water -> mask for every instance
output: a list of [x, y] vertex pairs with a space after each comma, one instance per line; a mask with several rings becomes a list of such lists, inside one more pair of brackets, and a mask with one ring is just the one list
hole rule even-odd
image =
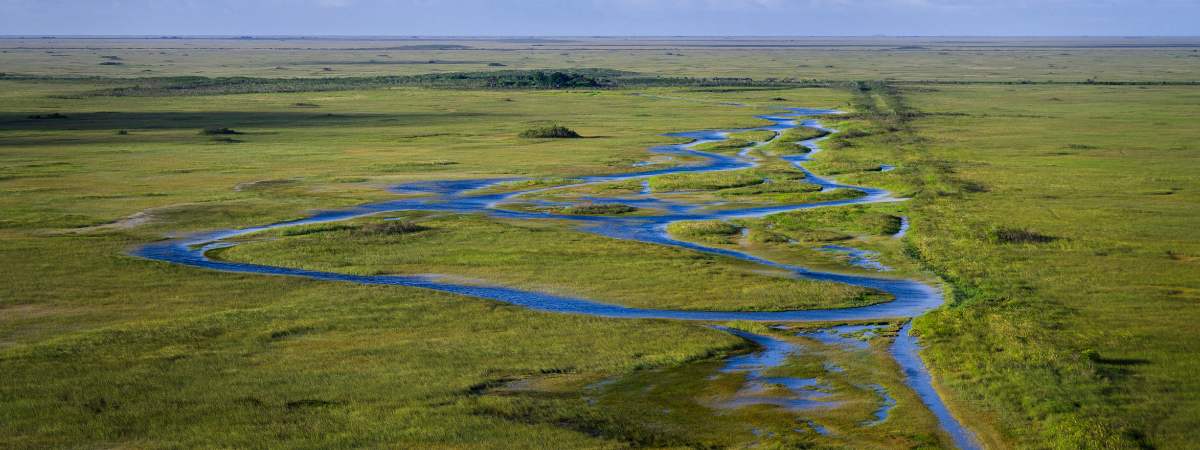
[[[477, 195], [473, 191], [508, 180], [500, 179], [428, 181], [397, 185], [392, 191], [410, 197], [335, 211], [321, 212], [304, 220], [239, 230], [218, 230], [181, 239], [146, 245], [131, 252], [135, 256], [222, 271], [309, 277], [315, 279], [424, 288], [503, 301], [537, 310], [611, 317], [720, 321], [832, 321], [865, 320], [918, 316], [944, 302], [940, 291], [917, 281], [818, 272], [765, 260], [736, 250], [716, 249], [672, 239], [663, 231], [668, 223], [683, 220], [719, 220], [760, 217], [774, 213], [826, 206], [904, 201], [881, 189], [844, 185], [812, 174], [798, 166], [818, 151], [824, 137], [800, 142], [814, 151], [806, 155], [782, 156], [806, 174], [805, 182], [821, 186], [823, 190], [842, 188], [859, 190], [867, 194], [862, 198], [803, 205], [767, 206], [737, 210], [700, 211], [705, 205], [692, 205], [651, 198], [622, 199], [622, 203], [665, 211], [659, 216], [631, 218], [557, 215], [500, 210], [495, 208], [519, 195], [553, 188], [534, 189], [521, 192]], [[285, 226], [345, 220], [371, 214], [411, 210], [487, 215], [501, 219], [568, 218], [581, 223], [578, 229], [616, 238], [680, 247], [752, 261], [788, 271], [795, 278], [843, 283], [877, 289], [896, 296], [892, 302], [851, 309], [773, 312], [729, 312], [677, 311], [631, 308], [502, 287], [454, 284], [453, 279], [432, 274], [405, 276], [360, 276], [209, 260], [202, 254], [205, 250], [233, 244], [216, 241], [258, 231]], [[756, 164], [744, 158], [695, 151], [693, 145], [725, 139], [724, 134], [740, 130], [692, 131], [670, 135], [697, 140], [690, 144], [655, 147], [650, 150], [666, 155], [686, 155], [704, 157], [707, 161], [634, 174], [582, 178], [578, 185], [644, 178], [658, 174], [704, 171], [734, 170], [752, 167]], [[980, 448], [970, 432], [953, 420], [929, 383], [929, 374], [914, 353], [897, 350], [915, 348], [915, 341], [904, 332], [892, 352], [910, 376], [908, 382], [936, 414], [961, 448]], [[837, 111], [774, 107], [782, 113], [757, 117], [773, 121], [775, 125], [760, 128], [777, 131], [799, 126], [822, 128], [816, 120], [796, 117], [813, 114], [829, 114]], [[908, 229], [906, 220], [898, 237]]]

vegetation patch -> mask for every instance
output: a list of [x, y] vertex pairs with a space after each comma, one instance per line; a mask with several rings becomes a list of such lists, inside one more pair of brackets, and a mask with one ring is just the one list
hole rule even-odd
[[374, 235], [396, 235], [417, 232], [426, 228], [409, 220], [385, 220], [387, 221], [366, 224], [361, 229], [362, 232]]
[[991, 227], [985, 234], [985, 240], [994, 243], [1044, 243], [1054, 241], [1054, 237], [1048, 236], [1031, 229], [1014, 228], [1005, 226]]
[[812, 127], [802, 126], [784, 130], [780, 139], [793, 142], [814, 139], [829, 135], [832, 132]]
[[727, 139], [721, 141], [709, 142], [698, 144], [691, 148], [695, 150], [705, 152], [722, 152], [739, 151], [747, 147], [754, 145], [754, 143], [746, 140], [738, 139]]
[[741, 228], [728, 222], [712, 220], [713, 221], [685, 221], [673, 222], [666, 227], [666, 230], [673, 235], [697, 237], [704, 236], [726, 236], [742, 232]]
[[710, 191], [754, 185], [764, 183], [765, 179], [760, 174], [744, 170], [737, 171], [701, 172], [691, 172], [657, 175], [649, 178], [647, 182], [652, 189], [657, 192], [684, 191]]
[[42, 119], [66, 119], [70, 117], [62, 114], [55, 112], [57, 113], [52, 113], [45, 116], [39, 115], [30, 115], [25, 118], [29, 119], [39, 120]]
[[774, 131], [762, 129], [755, 130], [751, 130], [731, 133], [727, 136], [732, 139], [755, 142], [766, 142], [771, 140], [778, 136], [778, 133]]
[[769, 215], [764, 218], [770, 223], [785, 229], [794, 230], [823, 230], [874, 235], [891, 235], [899, 232], [901, 225], [901, 218], [896, 214], [879, 210], [879, 207], [868, 205], [846, 205], [830, 207], [807, 209]]
[[520, 137], [527, 138], [577, 138], [581, 137], [578, 133], [566, 127], [558, 125], [553, 125], [553, 126], [528, 129], [520, 133]]
[[199, 134], [210, 135], [227, 135], [238, 134], [236, 131], [229, 128], [221, 128], [214, 126], [210, 126], [201, 130]]
[[427, 161], [404, 161], [367, 165], [366, 169], [373, 172], [382, 173], [408, 172], [415, 171], [424, 171], [444, 168], [447, 166], [458, 164], [456, 161], [442, 160], [431, 160]]
[[561, 212], [564, 214], [575, 215], [613, 215], [627, 213], [637, 211], [637, 208], [619, 203], [585, 203], [564, 208]]
[[780, 155], [791, 155], [806, 154], [812, 151], [811, 148], [801, 145], [795, 142], [791, 142], [777, 139], [777, 140], [772, 141], [764, 146], [760, 147], [761, 150], [771, 152]]

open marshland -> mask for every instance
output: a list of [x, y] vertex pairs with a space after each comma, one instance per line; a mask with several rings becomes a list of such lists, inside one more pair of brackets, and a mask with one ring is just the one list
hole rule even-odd
[[[1196, 235], [1200, 101], [1194, 40], [1154, 40], [1136, 48], [1121, 40], [859, 40], [834, 52], [831, 41], [742, 40], [735, 51], [719, 41], [699, 39], [517, 43], [466, 39], [449, 43], [296, 40], [0, 40], [0, 238], [1, 443], [10, 448], [145, 447], [730, 448], [949, 448], [962, 445], [893, 352], [916, 335], [939, 398], [984, 448], [1189, 448], [1200, 420], [1199, 335], [1191, 324], [1200, 291], [1200, 236]], [[339, 214], [347, 219], [276, 228], [235, 237], [241, 245], [207, 252], [214, 259], [361, 276], [439, 275], [438, 283], [507, 289], [640, 308], [732, 314], [729, 320], [697, 321], [562, 314], [434, 290], [216, 270], [139, 258], [128, 253], [165, 239]], [[793, 275], [792, 266], [849, 279], [916, 280], [941, 289], [946, 304], [926, 313], [858, 321], [732, 320], [734, 313], [784, 311], [797, 317], [845, 306], [887, 307], [896, 301], [877, 289]], [[570, 72], [569, 67], [601, 67], [622, 72], [580, 72], [573, 85], [487, 85], [487, 77], [369, 80], [363, 77], [532, 69]], [[771, 130], [780, 112], [763, 106], [846, 111], [818, 117], [833, 133], [807, 151], [784, 145], [822, 137], [807, 129]], [[653, 153], [648, 148], [688, 144], [696, 130], [744, 130], [729, 147]], [[157, 78], [178, 75], [329, 79], [318, 83]], [[561, 124], [581, 134], [577, 139], [522, 138], [521, 131]], [[868, 187], [842, 199], [822, 181], [789, 170], [792, 161], [838, 185]], [[577, 205], [628, 204], [630, 210], [558, 214]], [[817, 204], [875, 199], [872, 188], [892, 191], [894, 201], [809, 207]], [[454, 211], [451, 193], [479, 202], [473, 211]], [[727, 172], [691, 170], [695, 164], [717, 164]], [[405, 205], [373, 216], [369, 205]], [[504, 208], [503, 201], [557, 209]]]

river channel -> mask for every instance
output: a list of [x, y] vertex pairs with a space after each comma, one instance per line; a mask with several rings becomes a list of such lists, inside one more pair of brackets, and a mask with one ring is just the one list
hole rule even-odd
[[[719, 220], [760, 217], [779, 212], [839, 205], [905, 201], [882, 189], [838, 184], [835, 180], [814, 176], [801, 166], [819, 149], [820, 138], [799, 143], [813, 149], [808, 155], [782, 156], [808, 175], [803, 181], [830, 190], [839, 188], [860, 190], [867, 195], [856, 199], [800, 205], [762, 207], [746, 209], [704, 210], [698, 205], [663, 200], [644, 195], [620, 198], [621, 204], [664, 211], [661, 215], [632, 217], [573, 216], [514, 211], [496, 208], [520, 195], [564, 186], [504, 193], [477, 195], [480, 190], [506, 180], [492, 179], [418, 182], [395, 186], [392, 191], [413, 197], [317, 214], [303, 220], [245, 229], [207, 232], [180, 239], [146, 245], [131, 252], [134, 256], [223, 271], [298, 276], [326, 280], [423, 288], [498, 300], [537, 310], [625, 318], [653, 318], [708, 321], [729, 321], [738, 320], [784, 322], [873, 320], [919, 316], [945, 302], [939, 290], [921, 282], [890, 277], [841, 274], [808, 270], [802, 267], [777, 263], [741, 252], [714, 248], [673, 239], [664, 230], [669, 223], [685, 220]], [[205, 251], [237, 244], [226, 239], [268, 229], [303, 224], [344, 220], [371, 214], [409, 210], [486, 215], [501, 218], [526, 219], [568, 219], [578, 222], [577, 229], [616, 238], [680, 247], [743, 259], [788, 271], [798, 278], [835, 282], [872, 288], [893, 294], [895, 301], [851, 309], [771, 312], [676, 311], [632, 308], [503, 287], [455, 284], [435, 275], [395, 276], [359, 276], [221, 261], [206, 258]], [[916, 391], [960, 449], [982, 449], [973, 432], [963, 426], [952, 416], [932, 386], [930, 374], [916, 352], [921, 348], [906, 326], [892, 344], [891, 353], [907, 375], [906, 385]], [[664, 156], [685, 155], [704, 158], [704, 162], [684, 164], [660, 170], [634, 174], [580, 178], [578, 185], [636, 179], [671, 173], [732, 170], [754, 167], [756, 163], [749, 157], [694, 151], [695, 145], [727, 139], [727, 133], [747, 130], [712, 130], [667, 135], [695, 140], [691, 143], [656, 147], [649, 150]], [[803, 116], [834, 114], [838, 111], [797, 108], [764, 108], [778, 110], [778, 114], [755, 116], [775, 123], [771, 126], [753, 128], [779, 131], [800, 126], [822, 128], [818, 120]], [[736, 332], [769, 348], [765, 340]], [[580, 202], [613, 200], [581, 197]], [[545, 202], [549, 206], [562, 204]]]

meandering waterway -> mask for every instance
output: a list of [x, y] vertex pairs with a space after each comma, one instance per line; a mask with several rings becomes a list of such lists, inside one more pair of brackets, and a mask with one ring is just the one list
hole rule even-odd
[[[625, 318], [655, 318], [712, 321], [842, 321], [916, 317], [944, 303], [940, 291], [922, 282], [884, 277], [821, 272], [762, 259], [743, 252], [713, 248], [670, 238], [664, 230], [668, 223], [684, 220], [717, 220], [758, 217], [779, 212], [838, 205], [904, 201], [884, 190], [843, 184], [805, 172], [805, 182], [821, 186], [825, 190], [841, 188], [860, 190], [867, 195], [856, 199], [801, 205], [756, 207], [747, 209], [703, 210], [701, 205], [657, 199], [644, 194], [620, 200], [627, 205], [664, 211], [661, 215], [631, 218], [553, 215], [496, 209], [516, 196], [546, 189], [534, 189], [513, 193], [476, 195], [480, 190], [503, 180], [465, 180], [410, 183], [393, 188], [396, 193], [422, 194], [414, 197], [322, 213], [303, 220], [247, 229], [215, 231], [144, 246], [130, 253], [136, 256], [223, 271], [298, 276], [326, 280], [425, 288], [503, 301], [537, 310]], [[892, 302], [851, 309], [772, 312], [675, 311], [632, 308], [503, 287], [455, 284], [435, 275], [399, 276], [358, 276], [212, 260], [204, 256], [207, 249], [237, 245], [224, 239], [272, 228], [342, 220], [370, 214], [408, 210], [482, 214], [503, 218], [533, 219], [542, 218], [570, 219], [579, 222], [578, 229], [616, 238], [680, 247], [752, 261], [788, 271], [797, 278], [837, 282], [878, 289], [896, 296]], [[956, 422], [932, 387], [928, 371], [916, 353], [919, 346], [906, 327], [896, 339], [890, 352], [907, 374], [906, 384], [915, 390], [961, 449], [982, 448], [972, 432]], [[650, 150], [667, 155], [701, 156], [707, 161], [636, 174], [582, 178], [580, 185], [644, 178], [658, 174], [742, 169], [756, 166], [750, 158], [694, 151], [692, 146], [726, 139], [725, 134], [742, 130], [693, 131], [669, 136], [695, 139], [694, 143], [657, 147]], [[756, 117], [772, 121], [775, 125], [755, 128], [779, 131], [799, 126], [822, 127], [817, 120], [802, 117], [817, 114], [831, 114], [837, 111], [796, 108], [773, 108], [781, 113]], [[802, 170], [810, 155], [781, 156]], [[800, 143], [819, 152], [818, 138]], [[581, 197], [580, 202], [612, 199]]]

